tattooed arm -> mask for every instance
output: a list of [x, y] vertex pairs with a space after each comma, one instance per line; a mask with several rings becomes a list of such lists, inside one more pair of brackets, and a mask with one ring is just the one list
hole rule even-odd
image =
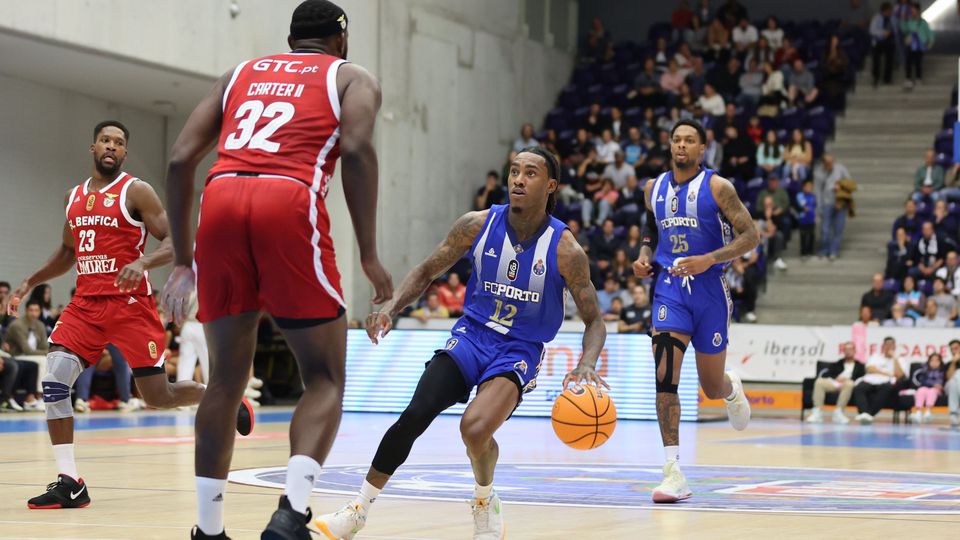
[[433, 280], [452, 266], [470, 247], [479, 233], [487, 217], [489, 210], [466, 213], [456, 221], [446, 237], [427, 258], [411, 270], [401, 283], [395, 293], [393, 299], [384, 305], [382, 310], [369, 315], [366, 322], [367, 333], [374, 344], [378, 343], [378, 338], [386, 335], [392, 327], [392, 319], [406, 306], [421, 296]]
[[585, 253], [570, 231], [566, 229], [562, 234], [558, 246], [557, 256], [559, 269], [574, 300], [585, 326], [582, 341], [582, 353], [578, 366], [567, 375], [562, 383], [565, 389], [570, 382], [579, 383], [583, 381], [609, 389], [609, 385], [596, 373], [595, 368], [605, 342], [606, 332], [598, 304], [596, 291], [590, 279], [589, 261]]
[[716, 264], [729, 261], [751, 251], [760, 243], [759, 233], [749, 213], [740, 200], [733, 185], [726, 179], [713, 175], [711, 179], [710, 188], [713, 196], [724, 216], [732, 225], [735, 232], [735, 238], [728, 244], [716, 250], [704, 255], [695, 255], [676, 259], [674, 267], [669, 270], [672, 276], [698, 275]]

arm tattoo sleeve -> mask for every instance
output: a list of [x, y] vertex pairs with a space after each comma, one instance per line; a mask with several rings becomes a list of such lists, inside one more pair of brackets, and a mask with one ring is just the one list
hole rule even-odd
[[732, 225], [735, 232], [735, 239], [725, 246], [708, 254], [717, 263], [729, 261], [746, 253], [758, 246], [760, 240], [758, 231], [749, 213], [738, 197], [735, 189], [731, 183], [725, 179], [714, 176], [711, 180], [711, 189], [718, 205], [726, 218]]

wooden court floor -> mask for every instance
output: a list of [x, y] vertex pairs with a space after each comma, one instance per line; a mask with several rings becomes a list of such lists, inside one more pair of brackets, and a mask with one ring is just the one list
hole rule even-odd
[[[957, 538], [960, 533], [960, 433], [941, 429], [941, 425], [806, 426], [793, 419], [756, 419], [745, 432], [734, 432], [725, 422], [685, 423], [681, 431], [681, 460], [695, 497], [672, 507], [649, 507], [649, 489], [657, 483], [662, 454], [656, 422], [621, 421], [610, 443], [587, 453], [566, 448], [555, 438], [547, 419], [515, 418], [498, 433], [502, 465], [495, 484], [503, 499], [508, 539], [759, 538], [760, 534], [786, 538]], [[192, 411], [82, 414], [78, 421], [77, 454], [79, 469], [88, 484], [93, 503], [84, 510], [29, 511], [24, 502], [56, 477], [42, 414], [0, 415], [0, 538], [186, 539], [194, 521]], [[372, 508], [367, 526], [357, 539], [468, 539], [472, 530], [467, 498], [472, 482], [457, 428], [458, 417], [442, 416], [417, 443], [407, 464]], [[238, 440], [234, 459], [235, 479], [261, 485], [229, 484], [226, 502], [227, 533], [234, 539], [255, 539], [273, 511], [281, 491], [273, 486], [286, 461], [289, 409], [263, 408], [253, 437]], [[390, 414], [347, 414], [322, 478], [330, 471], [327, 488], [353, 493], [383, 433], [395, 418]], [[311, 507], [319, 514], [337, 509], [351, 496], [314, 493]]]

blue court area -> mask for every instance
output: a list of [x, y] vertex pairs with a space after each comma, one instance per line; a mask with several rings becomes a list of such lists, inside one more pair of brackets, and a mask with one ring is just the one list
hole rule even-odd
[[[195, 411], [168, 411], [142, 412], [130, 413], [103, 413], [79, 414], [75, 416], [75, 431], [162, 427], [193, 426]], [[46, 419], [43, 414], [11, 414], [0, 415], [0, 433], [16, 433], [47, 432]], [[257, 412], [256, 423], [288, 422], [292, 416], [292, 410]]]
[[795, 422], [797, 433], [782, 435], [730, 440], [724, 442], [735, 444], [749, 444], [838, 447], [881, 449], [924, 450], [956, 451], [960, 450], [960, 431], [951, 431], [936, 425], [884, 425], [862, 426], [857, 425], [839, 426], [816, 426], [802, 425]]

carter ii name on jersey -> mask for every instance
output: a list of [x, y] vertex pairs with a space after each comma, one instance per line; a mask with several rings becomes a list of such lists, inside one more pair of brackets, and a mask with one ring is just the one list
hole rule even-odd
[[538, 292], [524, 290], [513, 286], [495, 282], [483, 281], [483, 287], [484, 291], [495, 295], [518, 301], [540, 303], [540, 293]]

